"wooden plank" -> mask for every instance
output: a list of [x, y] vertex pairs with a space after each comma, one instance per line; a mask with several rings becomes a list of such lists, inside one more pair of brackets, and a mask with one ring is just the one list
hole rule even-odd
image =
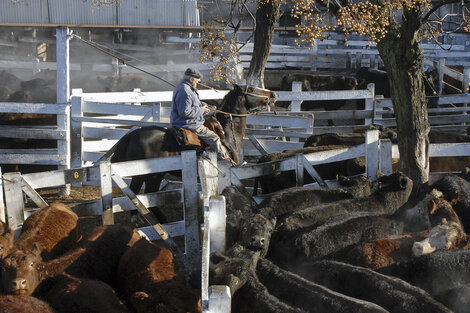
[[297, 131], [276, 130], [272, 129], [260, 130], [262, 129], [247, 129], [246, 132], [247, 135], [259, 136], [282, 137], [302, 138], [306, 138], [310, 137], [313, 133], [304, 133]]
[[[161, 225], [167, 230], [167, 231], [170, 237], [172, 238], [182, 236], [186, 235], [185, 234], [185, 228], [184, 221], [178, 221], [176, 222], [169, 223]], [[153, 228], [154, 227], [147, 226], [145, 227], [140, 227], [138, 230], [139, 232], [144, 233], [146, 237], [150, 240], [161, 240], [162, 238], [157, 234]]]
[[[172, 91], [159, 91], [157, 92], [133, 92], [91, 93], [83, 93], [83, 97], [85, 101], [93, 101], [111, 103], [130, 103], [163, 102], [172, 102]], [[201, 100], [212, 99], [221, 99], [230, 91], [226, 90], [221, 90], [211, 89], [209, 90], [199, 90], [198, 93]]]
[[327, 185], [316, 170], [313, 167], [305, 157], [302, 153], [301, 157], [303, 164], [304, 169], [308, 172], [311, 177], [314, 178], [317, 183], [322, 187], [328, 187]]
[[335, 92], [327, 91], [312, 91], [294, 92], [290, 92], [280, 91], [276, 92], [277, 96], [278, 96], [277, 101], [288, 101], [301, 100], [305, 101], [310, 100], [339, 100], [362, 99], [373, 98], [373, 96], [369, 90], [340, 90]]
[[167, 127], [171, 126], [169, 122], [151, 122], [139, 121], [135, 121], [124, 119], [113, 119], [94, 117], [76, 117], [72, 118], [73, 123], [74, 122], [91, 122], [95, 123], [112, 124], [117, 124], [131, 126], [141, 126], [139, 127], [148, 126], [154, 126]]
[[261, 155], [265, 155], [268, 154], [266, 147], [252, 135], [248, 135], [249, 140], [250, 140], [255, 147], [261, 154]]
[[35, 139], [61, 140], [65, 141], [67, 137], [68, 131], [64, 130], [49, 129], [39, 128], [29, 128], [17, 127], [7, 126], [9, 127], [0, 126], [0, 137], [7, 138]]
[[186, 227], [185, 234], [185, 246], [186, 264], [188, 268], [195, 269], [196, 267], [200, 267], [200, 244], [199, 233], [198, 210], [197, 170], [197, 160], [195, 151], [190, 150], [188, 151], [182, 151], [181, 155], [183, 188], [184, 198], [185, 223]]
[[68, 183], [81, 183], [85, 182], [89, 179], [99, 180], [99, 174], [98, 167], [90, 167], [86, 168], [81, 168], [65, 170], [58, 170], [41, 172], [37, 173], [23, 174], [22, 177], [32, 188], [37, 189], [49, 187], [54, 187], [64, 185]]
[[380, 140], [380, 151], [379, 149], [380, 157], [380, 170], [383, 174], [388, 175], [392, 174], [392, 144], [390, 140]]
[[41, 197], [39, 193], [37, 193], [35, 189], [30, 186], [27, 181], [23, 179], [22, 182], [22, 189], [25, 194], [40, 208], [44, 208], [48, 206], [48, 203]]
[[67, 108], [67, 104], [55, 104], [33, 103], [28, 103], [6, 102], [0, 102], [0, 113], [20, 113], [43, 114], [66, 114]]
[[114, 225], [114, 217], [112, 195], [112, 186], [111, 163], [108, 161], [103, 161], [99, 163], [100, 175], [100, 188], [101, 194], [102, 214], [102, 219], [103, 225]]
[[251, 126], [280, 126], [285, 127], [306, 128], [310, 127], [313, 122], [314, 115], [317, 112], [311, 111], [309, 112], [303, 111], [298, 113], [300, 115], [277, 113], [279, 114], [267, 113], [264, 112], [256, 115], [251, 115], [247, 117], [247, 125]]
[[54, 154], [43, 154], [31, 155], [12, 153], [7, 154], [0, 154], [0, 164], [27, 164], [50, 165], [65, 165], [67, 161], [66, 162], [65, 156]]
[[182, 169], [183, 164], [180, 156], [173, 156], [171, 157], [166, 157], [156, 158], [141, 160], [127, 161], [123, 162], [113, 163], [113, 169], [119, 176], [124, 177], [138, 175], [143, 175], [152, 173], [165, 172]]
[[429, 156], [432, 157], [442, 157], [465, 156], [470, 156], [470, 143], [453, 143], [451, 144], [430, 144], [429, 151]]
[[22, 187], [22, 180], [20, 172], [12, 172], [10, 173], [3, 173], [4, 183], [5, 202], [6, 208], [8, 225], [15, 231], [18, 232], [21, 228], [23, 224], [24, 220], [24, 205]]

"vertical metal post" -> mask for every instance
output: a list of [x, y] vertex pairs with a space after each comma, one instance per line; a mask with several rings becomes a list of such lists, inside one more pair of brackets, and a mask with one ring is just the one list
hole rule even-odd
[[[70, 83], [69, 60], [69, 29], [66, 27], [58, 27], [56, 30], [56, 62], [57, 100], [57, 104], [68, 104], [70, 96]], [[58, 151], [68, 151], [66, 165], [59, 166], [59, 169], [70, 169], [71, 165], [70, 148], [70, 141], [68, 137], [65, 141], [58, 140]], [[69, 130], [69, 120], [66, 118], [58, 118], [57, 125], [59, 129], [65, 129]], [[60, 195], [70, 195], [70, 185], [68, 184], [59, 190]], [[67, 130], [67, 136], [71, 136]]]

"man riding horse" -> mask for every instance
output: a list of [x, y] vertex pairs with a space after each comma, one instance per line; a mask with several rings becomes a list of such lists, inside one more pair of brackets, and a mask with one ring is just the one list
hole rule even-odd
[[217, 152], [217, 158], [231, 161], [228, 151], [223, 145], [218, 135], [204, 125], [205, 120], [204, 115], [210, 112], [210, 110], [206, 104], [200, 101], [198, 92], [197, 91], [197, 86], [203, 76], [197, 69], [189, 68], [184, 72], [184, 78], [178, 85], [173, 92], [172, 105], [170, 120], [172, 126], [187, 129], [192, 131], [213, 150]]

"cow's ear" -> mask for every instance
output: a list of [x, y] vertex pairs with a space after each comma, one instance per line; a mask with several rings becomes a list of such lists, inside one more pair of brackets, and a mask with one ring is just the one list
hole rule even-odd
[[9, 241], [13, 242], [14, 240], [14, 232], [12, 228], [8, 226], [7, 227], [3, 235], [3, 237]]

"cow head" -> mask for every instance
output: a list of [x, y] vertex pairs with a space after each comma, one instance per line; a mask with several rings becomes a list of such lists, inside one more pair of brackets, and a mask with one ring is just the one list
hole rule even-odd
[[40, 254], [40, 250], [35, 244], [31, 251], [27, 252], [20, 250], [16, 250], [12, 252], [4, 258], [0, 260], [0, 276], [2, 289], [6, 294], [25, 295], [31, 295], [42, 280], [41, 277], [42, 275], [39, 266], [42, 260]]
[[268, 250], [269, 246], [269, 242], [276, 222], [275, 218], [271, 220], [260, 214], [256, 214], [253, 216], [242, 220], [240, 235], [240, 244], [246, 247], [251, 250], [257, 251], [260, 250], [263, 257], [265, 256]]

